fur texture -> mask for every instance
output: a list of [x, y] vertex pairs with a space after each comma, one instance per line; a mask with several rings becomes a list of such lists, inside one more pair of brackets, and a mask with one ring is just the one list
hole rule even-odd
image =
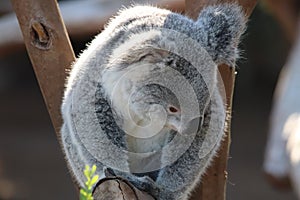
[[215, 154], [222, 139], [225, 120], [225, 110], [218, 82], [216, 65], [222, 63], [233, 64], [238, 55], [237, 47], [240, 37], [244, 30], [246, 21], [240, 7], [233, 4], [206, 7], [201, 13], [196, 22], [184, 16], [166, 10], [148, 6], [137, 6], [120, 11], [116, 17], [112, 19], [103, 32], [95, 38], [74, 65], [67, 83], [62, 109], [64, 123], [61, 131], [62, 135], [62, 140], [67, 161], [74, 176], [79, 185], [83, 186], [85, 180], [82, 172], [86, 164], [97, 165], [98, 174], [104, 175], [103, 170], [109, 168], [117, 175], [127, 179], [140, 189], [148, 192], [157, 199], [166, 200], [185, 200], [196, 185]]

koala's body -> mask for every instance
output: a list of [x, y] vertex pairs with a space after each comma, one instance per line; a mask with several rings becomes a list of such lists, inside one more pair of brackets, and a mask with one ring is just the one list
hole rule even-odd
[[233, 65], [238, 54], [237, 47], [240, 37], [244, 30], [246, 21], [242, 11], [237, 5], [226, 4], [224, 5], [207, 7], [201, 12], [196, 22], [188, 18], [170, 11], [149, 6], [137, 6], [121, 11], [107, 26], [104, 31], [95, 38], [75, 63], [69, 77], [62, 107], [62, 112], [64, 123], [61, 131], [64, 150], [68, 164], [78, 184], [83, 187], [85, 179], [82, 172], [85, 165], [97, 165], [97, 173], [104, 177], [104, 169], [109, 169], [117, 176], [124, 177], [140, 189], [148, 192], [157, 199], [166, 200], [185, 200], [196, 185], [215, 154], [223, 137], [225, 118], [225, 107], [218, 81], [218, 73], [217, 64], [223, 63]]

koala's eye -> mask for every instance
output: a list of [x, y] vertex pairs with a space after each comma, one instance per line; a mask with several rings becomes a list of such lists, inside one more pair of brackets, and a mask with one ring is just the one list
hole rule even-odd
[[168, 112], [173, 114], [178, 113], [179, 109], [173, 106], [168, 106]]

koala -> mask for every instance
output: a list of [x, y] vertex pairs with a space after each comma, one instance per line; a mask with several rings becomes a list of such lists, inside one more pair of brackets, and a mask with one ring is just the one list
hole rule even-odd
[[185, 16], [167, 10], [149, 6], [135, 6], [121, 10], [95, 38], [74, 64], [67, 81], [62, 107], [63, 125], [61, 129], [61, 140], [68, 165], [78, 185], [82, 187], [86, 181], [82, 171], [86, 165], [96, 165], [98, 174], [103, 178], [107, 169], [112, 174], [126, 179], [139, 189], [147, 192], [155, 198], [162, 200], [186, 200], [199, 181], [215, 155], [222, 140], [224, 131], [226, 112], [224, 102], [224, 92], [221, 87], [222, 83], [219, 78], [217, 65], [224, 64], [233, 65], [239, 54], [237, 46], [246, 25], [245, 15], [237, 4], [223, 4], [204, 8], [195, 21]]

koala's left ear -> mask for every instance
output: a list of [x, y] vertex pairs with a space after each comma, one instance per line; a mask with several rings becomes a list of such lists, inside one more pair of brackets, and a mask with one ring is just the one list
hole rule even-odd
[[201, 35], [201, 42], [203, 46], [212, 57], [214, 61], [218, 64], [222, 64], [222, 63], [231, 65], [234, 64], [239, 55], [238, 49], [238, 45], [240, 38], [244, 31], [246, 26], [246, 18], [242, 8], [235, 4], [222, 4], [215, 6], [209, 6], [203, 9], [198, 18], [196, 23], [203, 31]]

